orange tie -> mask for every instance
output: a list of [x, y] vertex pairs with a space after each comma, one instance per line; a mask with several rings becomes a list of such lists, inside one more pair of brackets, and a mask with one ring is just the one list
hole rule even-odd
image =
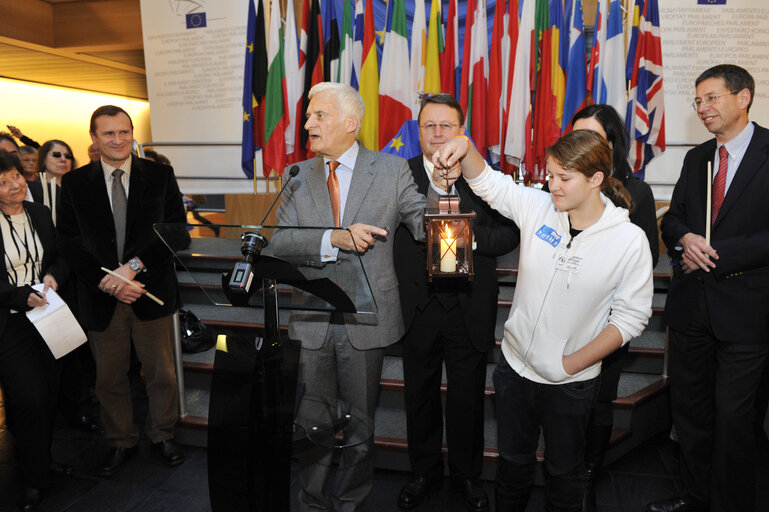
[[339, 184], [335, 170], [341, 164], [337, 161], [328, 161], [329, 170], [329, 174], [327, 182], [331, 204], [334, 218], [335, 226], [339, 228], [341, 224], [340, 215], [340, 197]]
[[712, 219], [711, 223], [714, 224], [717, 218], [725, 197], [725, 189], [728, 166], [728, 152], [725, 146], [723, 144], [719, 149], [719, 169], [714, 180], [712, 196]]

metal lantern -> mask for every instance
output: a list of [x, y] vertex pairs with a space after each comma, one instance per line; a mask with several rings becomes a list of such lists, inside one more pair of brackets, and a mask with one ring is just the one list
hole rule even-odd
[[427, 246], [427, 269], [428, 281], [432, 281], [436, 277], [465, 277], [472, 280], [473, 274], [473, 262], [472, 258], [473, 240], [473, 220], [476, 216], [475, 212], [459, 212], [459, 195], [445, 195], [440, 197], [438, 210], [428, 209], [425, 215], [425, 222]]

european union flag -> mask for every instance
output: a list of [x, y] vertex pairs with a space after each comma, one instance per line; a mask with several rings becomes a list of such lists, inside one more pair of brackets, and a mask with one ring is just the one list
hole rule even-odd
[[698, 0], [698, 5], [726, 5], [726, 0]]
[[[408, 120], [402, 126], [399, 132], [382, 148], [380, 152], [396, 155], [405, 159], [409, 159], [422, 154], [422, 151], [419, 138], [419, 128], [418, 121], [414, 120]], [[462, 134], [468, 136], [467, 130], [463, 128]], [[477, 148], [470, 138], [470, 142]]]
[[186, 14], [186, 29], [198, 28], [202, 28], [207, 26], [206, 17], [206, 12], [197, 12], [193, 13]]
[[414, 120], [408, 120], [402, 126], [400, 130], [381, 150], [382, 153], [394, 154], [403, 158], [409, 159], [422, 154], [421, 146], [419, 140], [419, 131], [418, 122]]

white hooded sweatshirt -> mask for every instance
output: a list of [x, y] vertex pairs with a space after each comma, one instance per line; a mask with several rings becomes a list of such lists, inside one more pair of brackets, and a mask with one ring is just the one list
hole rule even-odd
[[629, 222], [628, 210], [616, 206], [602, 193], [601, 198], [605, 208], [599, 220], [571, 240], [568, 213], [556, 210], [549, 193], [515, 184], [512, 178], [487, 167], [480, 176], [468, 181], [474, 192], [494, 208], [517, 224], [521, 233], [519, 272], [510, 316], [506, 322], [502, 350], [507, 362], [522, 377], [539, 383], [558, 384], [588, 380], [600, 375], [600, 361], [577, 374], [569, 375], [563, 368], [562, 357], [575, 352], [590, 342], [610, 323], [621, 332], [623, 344], [642, 333], [650, 317], [653, 292], [652, 260], [647, 238], [642, 230]]

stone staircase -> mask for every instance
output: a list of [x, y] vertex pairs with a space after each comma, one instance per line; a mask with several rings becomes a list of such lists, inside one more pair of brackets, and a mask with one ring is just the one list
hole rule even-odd
[[[615, 402], [615, 426], [607, 462], [615, 460], [655, 434], [670, 427], [667, 379], [663, 376], [664, 352], [666, 335], [662, 314], [669, 277], [667, 257], [662, 255], [654, 276], [655, 292], [652, 317], [646, 330], [631, 342], [625, 370], [620, 379], [618, 398]], [[190, 248], [179, 255], [181, 262], [178, 269], [183, 306], [192, 311], [214, 331], [253, 338], [259, 335], [263, 326], [262, 309], [214, 306], [211, 301], [226, 302], [221, 291], [221, 272], [231, 269], [240, 254], [240, 240], [195, 238]], [[400, 343], [386, 349], [375, 428], [376, 467], [409, 471], [403, 389], [403, 376]], [[198, 354], [184, 354], [183, 361], [187, 415], [179, 420], [176, 438], [187, 444], [205, 446], [210, 382], [213, 367], [214, 349]], [[508, 316], [514, 292], [517, 273], [517, 250], [498, 259], [498, 273], [500, 285], [496, 330], [497, 346], [489, 355], [485, 399], [485, 423], [484, 478], [493, 478], [496, 456], [496, 428], [494, 408], [494, 390], [491, 380], [495, 362], [501, 354], [500, 345], [504, 322]], [[288, 311], [280, 313], [282, 330], [287, 328]], [[443, 388], [445, 394], [445, 373]]]

